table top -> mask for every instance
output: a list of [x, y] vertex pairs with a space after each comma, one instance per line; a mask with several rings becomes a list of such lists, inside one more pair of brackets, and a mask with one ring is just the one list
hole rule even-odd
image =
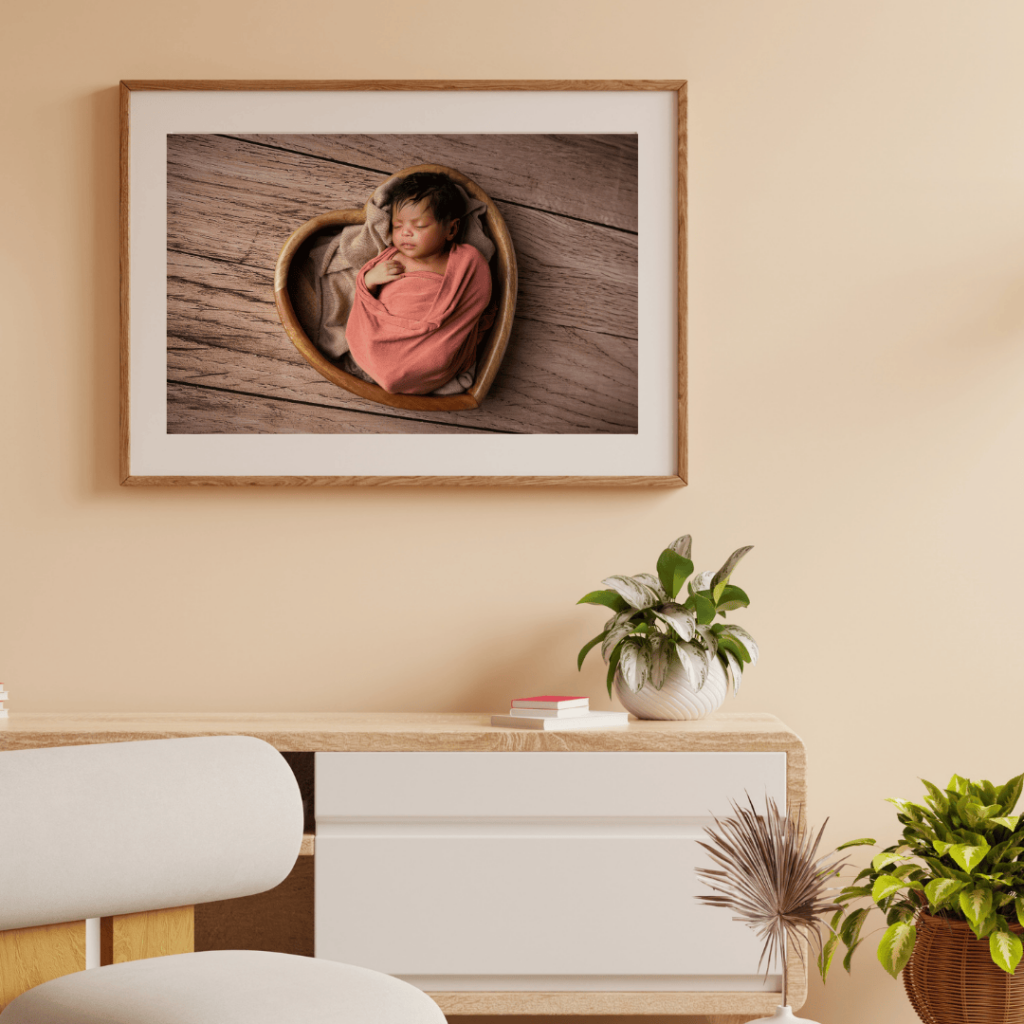
[[323, 712], [13, 712], [0, 721], [0, 750], [199, 735], [245, 734], [260, 737], [282, 751], [784, 751], [803, 757], [804, 747], [799, 737], [775, 716], [765, 713], [719, 712], [707, 718], [688, 722], [630, 720], [627, 727], [558, 731], [491, 727], [489, 714], [466, 713]]

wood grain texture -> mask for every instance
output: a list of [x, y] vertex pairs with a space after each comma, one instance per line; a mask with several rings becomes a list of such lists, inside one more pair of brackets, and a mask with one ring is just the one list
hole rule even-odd
[[[685, 82], [673, 81], [442, 81], [174, 81], [139, 81], [122, 82], [122, 407], [121, 412], [122, 482], [139, 485], [326, 485], [399, 485], [442, 484], [458, 486], [680, 486], [686, 483], [686, 442], [685, 345], [686, 303]], [[451, 89], [543, 91], [608, 90], [622, 91], [653, 90], [676, 93], [679, 131], [679, 413], [677, 430], [678, 474], [663, 477], [611, 476], [590, 477], [525, 476], [507, 477], [221, 477], [131, 477], [129, 462], [129, 403], [128, 386], [129, 342], [127, 261], [130, 248], [127, 213], [130, 181], [127, 157], [132, 91], [208, 90], [399, 90], [442, 91]], [[216, 175], [203, 183], [183, 165], [185, 179], [210, 192], [202, 201], [218, 203], [229, 227], [243, 198], [257, 204], [270, 225], [316, 191], [303, 175], [290, 175], [290, 194], [285, 203], [266, 202], [268, 182], [261, 180], [260, 166], [265, 163], [272, 177], [283, 174], [293, 161], [304, 160], [306, 169], [320, 163], [319, 175], [327, 177], [327, 187], [338, 192], [337, 176], [329, 170], [343, 166], [358, 187], [355, 200], [333, 205], [360, 205], [383, 175], [419, 159], [447, 162], [472, 175], [506, 178], [506, 193], [501, 204], [502, 214], [524, 235], [529, 263], [530, 245], [543, 252], [551, 229], [539, 216], [547, 213], [582, 238], [598, 227], [627, 236], [636, 231], [635, 205], [599, 175], [586, 179], [588, 167], [616, 168], [625, 158], [613, 136], [550, 136], [562, 156], [531, 151], [527, 161], [516, 150], [522, 136], [495, 136], [495, 154], [481, 154], [469, 143], [473, 136], [436, 136], [450, 154], [445, 158], [416, 146], [416, 136], [347, 136], [337, 152], [324, 145], [324, 136], [287, 136], [295, 140], [286, 153], [277, 143], [280, 137], [258, 136], [207, 136], [233, 148], [246, 189], [241, 190]], [[635, 398], [626, 394], [625, 415], [617, 413], [620, 374], [635, 375], [636, 355], [635, 326], [632, 349], [613, 371], [593, 370], [594, 354], [587, 335], [604, 334], [618, 340], [616, 318], [635, 316], [637, 312], [613, 302], [609, 317], [607, 288], [589, 292], [590, 281], [580, 284], [572, 263], [549, 265], [542, 260], [531, 263], [536, 289], [524, 288], [520, 296], [523, 320], [538, 307], [543, 316], [519, 330], [530, 338], [510, 341], [510, 353], [522, 347], [524, 368], [544, 360], [531, 357], [530, 344], [540, 353], [553, 344], [568, 371], [549, 374], [535, 404], [551, 414], [544, 423], [523, 412], [533, 397], [528, 379], [513, 377], [517, 388], [506, 389], [506, 408], [496, 410], [495, 425], [453, 423], [453, 432], [487, 430], [567, 433], [636, 430]], [[223, 403], [215, 396], [201, 421], [204, 431], [227, 414], [237, 418], [240, 433], [307, 432], [308, 409], [295, 408], [296, 422], [281, 407], [271, 412], [261, 387], [258, 392], [241, 392], [242, 403]], [[260, 231], [226, 232], [236, 242], [234, 254], [209, 255], [193, 251], [192, 239], [213, 245], [210, 253], [217, 253], [216, 231], [201, 231], [183, 240], [171, 225], [171, 252], [201, 259], [238, 259], [238, 266], [261, 272], [258, 256]], [[340, 417], [336, 402], [328, 402], [330, 412], [313, 416], [317, 425], [312, 432], [327, 432], [334, 421], [338, 432], [367, 432], [367, 420]], [[188, 422], [212, 389], [199, 387], [200, 394], [181, 406], [181, 414], [172, 420], [172, 431]], [[568, 166], [561, 197], [547, 195], [535, 183], [549, 178], [561, 166]], [[579, 374], [590, 375], [603, 388], [590, 401], [578, 397]], [[548, 300], [554, 296], [561, 300], [567, 295], [585, 299], [562, 315]], [[551, 391], [575, 396], [568, 409], [552, 408]], [[622, 257], [612, 251], [608, 262], [612, 275], [624, 268]], [[551, 288], [552, 275], [564, 275], [568, 288]], [[421, 429], [416, 419], [409, 416], [403, 432]], [[176, 197], [169, 195], [169, 222], [174, 220]], [[561, 338], [551, 338], [551, 325], [565, 329]], [[422, 431], [437, 432], [436, 422], [425, 422]], [[576, 158], [565, 164], [564, 154], [575, 148]], [[322, 212], [324, 192], [320, 191], [315, 212]], [[255, 319], [266, 324], [265, 310], [255, 312]], [[602, 420], [603, 409], [612, 406], [611, 419]], [[196, 338], [185, 338], [193, 344], [192, 360], [196, 359]], [[568, 251], [578, 254], [578, 237]], [[251, 396], [253, 405], [246, 411], [243, 401]], [[506, 369], [512, 374], [519, 372], [511, 362]], [[608, 355], [597, 346], [599, 361]], [[200, 432], [198, 423], [185, 431]], [[207, 216], [200, 228], [213, 223]], [[393, 422], [385, 432], [397, 432]], [[191, 387], [190, 380], [174, 382]], [[172, 345], [183, 340], [174, 335]], [[539, 325], [536, 341], [532, 331]], [[608, 402], [608, 387], [614, 397]]]
[[300, 476], [170, 476], [130, 475], [120, 482], [127, 486], [150, 487], [154, 486], [191, 487], [227, 486], [236, 487], [260, 487], [277, 486], [322, 487], [344, 486], [375, 487], [445, 486], [450, 487], [525, 487], [597, 488], [610, 486], [617, 488], [675, 488], [685, 486], [686, 480], [679, 476], [517, 476], [324, 476], [320, 475]]
[[119, 139], [120, 151], [119, 174], [119, 267], [120, 273], [119, 296], [120, 337], [119, 342], [119, 478], [122, 483], [128, 478], [130, 471], [130, 288], [130, 166], [129, 162], [131, 111], [131, 90], [123, 81], [119, 89]]
[[260, 950], [306, 956], [314, 956], [314, 864], [312, 856], [300, 857], [287, 878], [272, 890], [246, 897], [196, 905], [195, 946], [197, 951], [228, 949]]
[[736, 1015], [742, 1022], [772, 1015], [779, 1004], [780, 993], [688, 992], [514, 992], [428, 992], [445, 1014], [453, 1016], [502, 1016], [511, 1015], [566, 1016], [644, 1016], [667, 1015], [703, 1016]]
[[122, 80], [121, 86], [128, 90], [163, 91], [205, 91], [214, 90], [237, 91], [434, 91], [457, 90], [493, 91], [678, 91], [687, 84], [681, 80], [558, 80], [535, 79], [527, 80], [481, 80], [471, 79], [437, 80], [233, 80], [202, 79], [198, 80]]
[[22, 993], [49, 980], [85, 969], [85, 921], [78, 921], [0, 932], [0, 1010]]
[[491, 727], [489, 713], [314, 712], [35, 712], [11, 711], [8, 718], [0, 721], [0, 750], [195, 735], [255, 735], [283, 751], [432, 751], [436, 750], [525, 751], [559, 750], [734, 751], [740, 750], [801, 752], [805, 749], [799, 737], [773, 714], [750, 712], [718, 712], [707, 718], [690, 722], [630, 721], [627, 728], [554, 732]]
[[[181, 375], [180, 347], [186, 343], [193, 372], [216, 376], [222, 389], [236, 389], [226, 367], [251, 355], [239, 393], [244, 408], [237, 420], [220, 409], [219, 425], [210, 431], [211, 416], [202, 417], [204, 433], [252, 432], [260, 419], [243, 411], [250, 395], [284, 382], [293, 390], [316, 389], [336, 412], [334, 433], [348, 433], [348, 409], [392, 418], [382, 432], [431, 433], [440, 414], [453, 432], [485, 430], [515, 433], [635, 433], [637, 426], [637, 235], [546, 211], [588, 194], [576, 181], [550, 180], [533, 184], [540, 209], [504, 200], [501, 169], [493, 169], [488, 189], [514, 240], [519, 264], [518, 301], [506, 358], [482, 407], [458, 412], [417, 411], [415, 399], [396, 422], [392, 411], [324, 380], [290, 343], [275, 308], [273, 286], [278, 252], [297, 226], [333, 208], [362, 207], [370, 193], [390, 174], [409, 165], [389, 163], [389, 148], [405, 161], [432, 149], [434, 161], [451, 166], [468, 144], [451, 144], [451, 137], [359, 136], [369, 151], [358, 154], [378, 171], [294, 149], [291, 136], [192, 136], [168, 138], [168, 381], [187, 386], [194, 378]], [[584, 137], [592, 146], [569, 144], [554, 136], [516, 136], [528, 167], [538, 162], [530, 151], [557, 151], [549, 163], [591, 168], [591, 180], [606, 180], [589, 149], [621, 150], [615, 163], [633, 176], [605, 183], [620, 186], [620, 205], [636, 207], [636, 138], [631, 136]], [[305, 433], [302, 411], [283, 407], [258, 432]], [[189, 424], [189, 411], [175, 409], [176, 393], [168, 404], [168, 432], [200, 432]], [[507, 136], [468, 136], [483, 155], [508, 148]], [[340, 149], [345, 157], [349, 136], [316, 136], [320, 150]], [[422, 150], [411, 149], [408, 139], [418, 139]], [[363, 418], [360, 429], [367, 431], [374, 421]], [[201, 391], [193, 400], [201, 404], [207, 396]], [[499, 152], [495, 165], [511, 155]]]
[[102, 918], [100, 924], [100, 966], [174, 954], [192, 952], [194, 948], [194, 907], [186, 906]]
[[678, 471], [681, 484], [688, 480], [688, 191], [687, 86], [685, 82], [678, 85], [677, 96], [678, 167], [677, 181], [678, 237], [677, 247], [678, 257], [678, 399], [677, 444]]

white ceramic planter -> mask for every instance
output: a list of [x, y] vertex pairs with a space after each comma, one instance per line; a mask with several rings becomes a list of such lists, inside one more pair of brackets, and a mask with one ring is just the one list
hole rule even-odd
[[721, 707], [726, 697], [728, 685], [724, 668], [716, 656], [712, 662], [705, 684], [698, 692], [694, 692], [685, 682], [681, 667], [677, 666], [670, 674], [659, 691], [649, 684], [636, 693], [630, 691], [617, 671], [615, 679], [618, 698], [626, 710], [640, 719], [663, 720], [693, 720], [705, 717]]

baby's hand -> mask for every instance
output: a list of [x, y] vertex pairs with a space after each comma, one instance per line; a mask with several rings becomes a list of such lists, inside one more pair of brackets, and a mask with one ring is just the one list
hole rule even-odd
[[368, 288], [373, 288], [393, 280], [403, 274], [405, 269], [403, 264], [396, 259], [392, 259], [378, 264], [367, 272], [364, 277], [364, 282]]

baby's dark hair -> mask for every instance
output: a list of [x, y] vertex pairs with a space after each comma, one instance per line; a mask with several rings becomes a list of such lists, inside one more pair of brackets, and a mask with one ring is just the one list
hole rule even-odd
[[390, 191], [391, 208], [393, 212], [410, 203], [418, 203], [425, 199], [429, 209], [438, 222], [447, 227], [454, 220], [464, 215], [464, 202], [457, 186], [447, 175], [439, 172], [428, 172], [424, 171], [411, 173], [396, 183]]

